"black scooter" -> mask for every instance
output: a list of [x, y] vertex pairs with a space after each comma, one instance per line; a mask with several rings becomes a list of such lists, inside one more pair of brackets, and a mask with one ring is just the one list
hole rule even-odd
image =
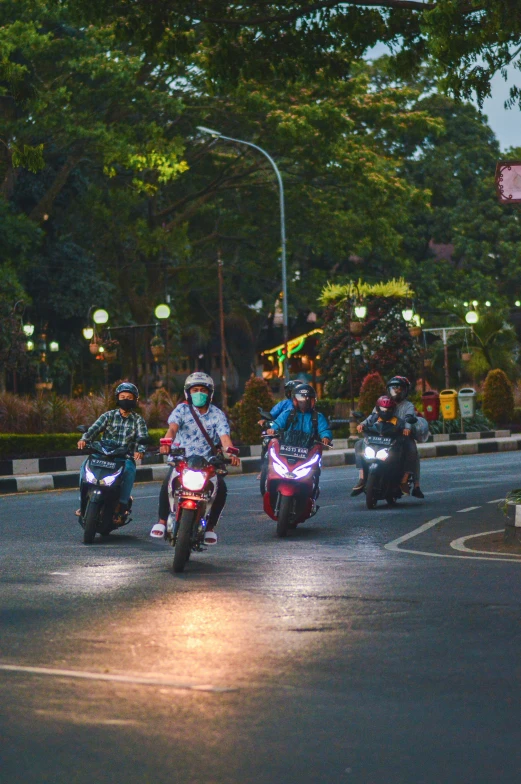
[[[84, 477], [80, 488], [81, 502], [79, 522], [84, 531], [83, 540], [84, 544], [92, 544], [97, 532], [102, 536], [107, 536], [114, 530], [131, 522], [131, 512], [132, 498], [121, 524], [117, 522], [116, 512], [119, 502], [121, 487], [127, 456], [127, 449], [116, 444], [112, 441], [105, 439], [88, 444], [92, 451], [87, 460]], [[88, 429], [84, 426], [80, 426], [77, 431], [84, 433]]]
[[[363, 459], [363, 467], [366, 478], [365, 491], [367, 509], [374, 509], [379, 500], [385, 500], [389, 505], [393, 505], [403, 494], [400, 486], [404, 471], [404, 446], [405, 438], [402, 433], [402, 428], [386, 422], [377, 422], [365, 429]], [[412, 489], [412, 478], [409, 476], [409, 485]], [[406, 424], [413, 424], [409, 420]]]

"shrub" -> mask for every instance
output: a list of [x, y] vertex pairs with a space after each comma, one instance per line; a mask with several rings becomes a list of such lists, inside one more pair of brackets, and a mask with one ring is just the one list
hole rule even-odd
[[365, 376], [361, 386], [358, 406], [360, 411], [367, 417], [373, 410], [377, 400], [380, 396], [386, 394], [386, 385], [380, 373], [376, 372]]
[[[342, 404], [346, 408], [350, 408], [350, 401], [344, 398], [332, 398], [324, 397], [317, 401], [317, 410], [323, 414], [329, 419], [335, 418], [335, 410], [338, 404]], [[347, 416], [339, 418], [348, 418], [349, 414], [345, 414]], [[355, 409], [357, 408], [357, 404], [355, 400]]]
[[[465, 432], [484, 432], [494, 430], [494, 424], [484, 416], [483, 411], [477, 410], [475, 416], [464, 420], [464, 426]], [[429, 423], [429, 429], [431, 434], [452, 433], [457, 433], [461, 432], [461, 419], [445, 420], [445, 428], [443, 425], [443, 419], [441, 418], [435, 421]]]
[[485, 382], [483, 393], [483, 411], [485, 415], [495, 423], [500, 424], [510, 423], [514, 412], [514, 397], [511, 383], [503, 370], [497, 368], [488, 372]]
[[274, 404], [274, 399], [266, 382], [263, 378], [252, 376], [245, 385], [245, 389], [243, 397], [240, 403], [239, 424], [240, 437], [242, 442], [246, 444], [261, 444], [261, 431], [257, 423], [259, 419], [259, 407], [270, 411]]

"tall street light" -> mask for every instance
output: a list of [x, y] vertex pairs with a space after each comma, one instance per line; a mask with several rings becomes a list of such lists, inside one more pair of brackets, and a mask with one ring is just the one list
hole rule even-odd
[[230, 137], [224, 135], [218, 131], [207, 128], [203, 126], [197, 126], [198, 130], [219, 139], [245, 145], [255, 149], [264, 155], [268, 160], [272, 166], [276, 175], [279, 187], [280, 217], [281, 249], [282, 277], [283, 311], [283, 340], [285, 348], [284, 372], [286, 383], [289, 379], [288, 346], [288, 308], [287, 285], [286, 250], [285, 211], [283, 181], [279, 170], [274, 160], [263, 148], [251, 142]]

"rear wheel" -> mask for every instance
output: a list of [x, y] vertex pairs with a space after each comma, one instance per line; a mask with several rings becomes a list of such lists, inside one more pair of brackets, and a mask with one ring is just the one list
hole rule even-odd
[[365, 490], [366, 494], [366, 505], [368, 509], [374, 509], [377, 504], [377, 477], [375, 473], [370, 473], [367, 481]]
[[190, 556], [192, 529], [196, 511], [192, 510], [182, 509], [174, 552], [173, 569], [174, 573], [179, 573], [183, 571]]
[[290, 524], [292, 512], [293, 500], [292, 496], [282, 496], [280, 500], [277, 524], [277, 536], [280, 538], [285, 538]]
[[83, 519], [84, 527], [84, 531], [83, 542], [86, 544], [92, 544], [95, 538], [99, 514], [99, 504], [89, 499]]

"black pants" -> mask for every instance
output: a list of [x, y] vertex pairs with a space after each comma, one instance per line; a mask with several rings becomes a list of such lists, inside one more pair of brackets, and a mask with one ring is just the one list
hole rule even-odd
[[[210, 515], [207, 521], [207, 530], [213, 530], [217, 523], [221, 513], [225, 505], [227, 496], [227, 487], [223, 477], [217, 474], [217, 491], [215, 499], [213, 503]], [[173, 469], [172, 465], [168, 473], [163, 481], [160, 492], [158, 514], [160, 520], [166, 520], [170, 511], [168, 492], [169, 484]]]

